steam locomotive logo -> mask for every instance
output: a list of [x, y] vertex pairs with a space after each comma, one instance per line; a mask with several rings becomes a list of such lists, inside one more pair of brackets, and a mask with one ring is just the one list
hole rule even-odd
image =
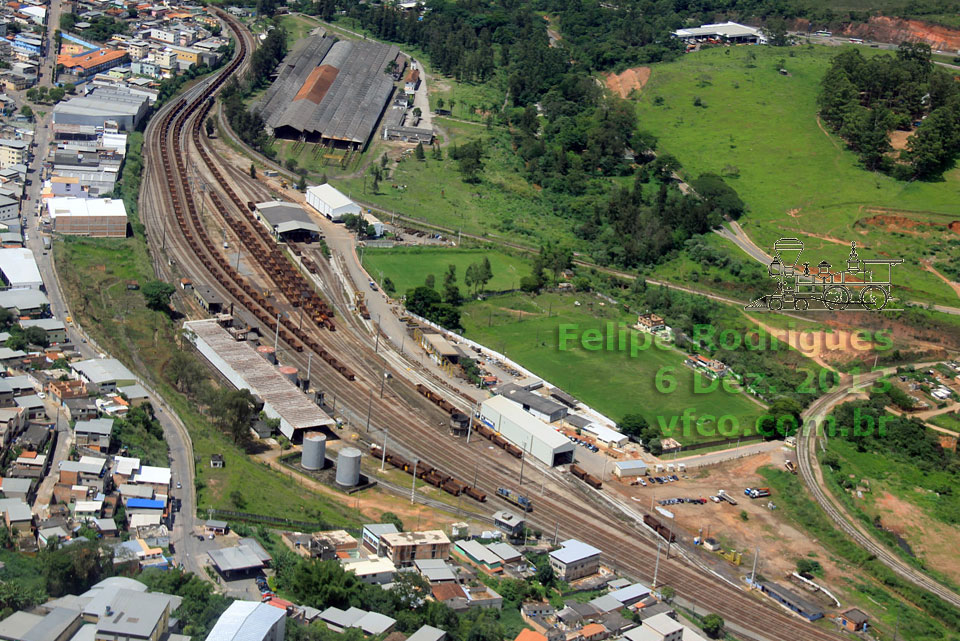
[[768, 267], [769, 275], [777, 281], [777, 291], [761, 297], [746, 305], [744, 309], [793, 310], [800, 311], [821, 309], [832, 310], [861, 309], [871, 311], [883, 310], [891, 299], [892, 267], [903, 263], [902, 259], [881, 259], [861, 260], [858, 255], [855, 241], [851, 243], [851, 251], [847, 261], [846, 270], [833, 271], [830, 263], [821, 260], [813, 273], [808, 262], [802, 263], [802, 267], [797, 267], [804, 244], [797, 238], [782, 238], [774, 244], [774, 256]]

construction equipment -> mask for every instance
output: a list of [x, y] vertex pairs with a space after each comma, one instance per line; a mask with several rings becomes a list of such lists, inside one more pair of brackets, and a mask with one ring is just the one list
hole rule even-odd
[[737, 505], [737, 501], [722, 489], [717, 491], [717, 496], [721, 499], [733, 505]]

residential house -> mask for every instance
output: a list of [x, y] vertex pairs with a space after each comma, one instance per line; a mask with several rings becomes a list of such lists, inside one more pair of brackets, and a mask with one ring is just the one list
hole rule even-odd
[[20, 434], [23, 428], [25, 420], [25, 412], [22, 408], [14, 407], [5, 407], [0, 409], [0, 446], [4, 447], [10, 444], [14, 437]]
[[361, 539], [363, 547], [371, 553], [379, 555], [383, 554], [381, 547], [381, 536], [400, 532], [395, 525], [391, 523], [378, 523], [376, 524], [367, 524], [363, 526]]
[[44, 402], [38, 395], [29, 395], [15, 398], [15, 405], [24, 411], [24, 417], [26, 421], [41, 420], [46, 417], [46, 407]]
[[371, 584], [385, 585], [393, 582], [397, 569], [391, 561], [375, 556], [365, 558], [346, 560], [341, 561], [341, 565], [345, 571], [355, 574], [361, 581]]
[[559, 579], [568, 582], [594, 574], [599, 571], [601, 551], [593, 546], [574, 539], [570, 539], [561, 543], [561, 549], [550, 552], [549, 557], [550, 564]]
[[111, 435], [113, 430], [114, 420], [99, 418], [90, 420], [78, 421], [75, 425], [74, 431], [76, 445], [107, 452], [110, 447]]
[[33, 484], [33, 480], [28, 478], [22, 478], [4, 477], [0, 479], [0, 491], [5, 499], [18, 499], [27, 503]]

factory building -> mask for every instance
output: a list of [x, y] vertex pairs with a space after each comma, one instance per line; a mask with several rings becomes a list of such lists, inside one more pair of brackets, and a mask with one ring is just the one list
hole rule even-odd
[[184, 326], [198, 350], [229, 382], [239, 389], [246, 389], [264, 401], [263, 411], [268, 417], [280, 419], [280, 432], [291, 441], [300, 442], [305, 433], [331, 428], [336, 423], [329, 417], [271, 363], [258, 353], [254, 347], [248, 343], [235, 341], [231, 335], [214, 320], [186, 321]]
[[551, 423], [564, 418], [567, 414], [567, 407], [538, 394], [513, 384], [506, 384], [498, 388], [499, 394], [521, 406], [525, 411], [546, 422]]
[[44, 284], [33, 254], [29, 249], [17, 247], [0, 249], [0, 273], [3, 279], [3, 283], [12, 289], [41, 289]]
[[134, 131], [150, 109], [148, 98], [123, 88], [106, 87], [98, 86], [83, 96], [77, 96], [57, 104], [53, 110], [54, 124], [87, 125], [103, 128], [106, 121], [116, 122], [120, 130]]
[[320, 236], [320, 229], [311, 219], [309, 214], [300, 206], [293, 203], [271, 201], [255, 204], [255, 210], [258, 220], [266, 226], [273, 236], [279, 240], [298, 242], [311, 242]]
[[97, 237], [113, 237], [124, 238], [127, 234], [127, 215], [123, 201], [119, 199], [107, 199], [64, 197], [62, 198], [51, 198], [47, 200], [48, 213], [51, 220], [53, 231], [61, 234]]
[[322, 185], [309, 187], [306, 191], [306, 203], [312, 207], [332, 221], [341, 222], [347, 214], [360, 215], [362, 210], [359, 206], [344, 194], [326, 182]]
[[503, 396], [496, 396], [485, 401], [481, 406], [481, 420], [510, 442], [533, 455], [539, 460], [549, 466], [573, 463], [575, 446], [570, 440], [526, 411], [519, 405]]

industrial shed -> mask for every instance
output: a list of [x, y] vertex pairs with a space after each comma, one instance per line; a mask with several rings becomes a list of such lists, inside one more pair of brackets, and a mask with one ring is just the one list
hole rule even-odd
[[311, 242], [320, 236], [320, 229], [312, 220], [307, 212], [301, 206], [291, 203], [271, 201], [255, 204], [257, 217], [270, 231], [276, 238], [288, 241], [299, 242]]
[[550, 423], [560, 420], [568, 414], [566, 407], [545, 397], [513, 384], [506, 384], [499, 387], [497, 392], [501, 395], [519, 405], [526, 411], [543, 420]]
[[396, 46], [366, 41], [338, 40], [334, 37], [317, 35], [302, 40], [298, 47], [286, 57], [281, 65], [278, 77], [258, 106], [268, 128], [276, 137], [303, 140], [341, 148], [363, 149], [373, 134], [394, 90], [392, 78], [384, 73], [390, 61], [399, 61], [400, 53]]
[[229, 382], [239, 389], [246, 389], [263, 400], [265, 414], [270, 418], [280, 419], [280, 432], [291, 441], [300, 442], [304, 433], [330, 428], [336, 423], [329, 417], [275, 367], [263, 357], [249, 343], [235, 341], [231, 335], [214, 320], [186, 321], [184, 326], [198, 350]]
[[359, 206], [344, 194], [329, 184], [325, 184], [309, 187], [306, 191], [306, 203], [312, 207], [332, 221], [337, 222], [342, 221], [346, 215], [360, 215], [362, 210]]
[[496, 396], [484, 402], [481, 406], [481, 420], [509, 441], [551, 467], [571, 463], [574, 459], [574, 444], [567, 438], [527, 412], [514, 402], [502, 396]]

